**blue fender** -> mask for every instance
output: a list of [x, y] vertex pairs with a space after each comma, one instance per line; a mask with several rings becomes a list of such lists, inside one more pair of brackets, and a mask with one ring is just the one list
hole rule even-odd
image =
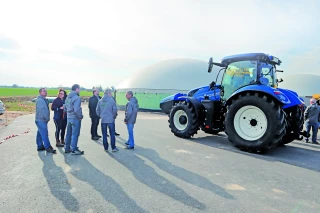
[[284, 109], [287, 108], [298, 105], [300, 105], [300, 106], [305, 104], [303, 99], [299, 97], [297, 93], [293, 91], [286, 89], [279, 88], [277, 89], [281, 91], [281, 92], [287, 96], [291, 103], [289, 104], [284, 105], [283, 107]]
[[285, 106], [290, 106], [292, 105], [291, 101], [288, 96], [279, 89], [264, 85], [247, 85], [249, 86], [245, 86], [237, 90], [228, 98], [227, 103], [228, 104], [230, 104], [233, 97], [241, 93], [249, 91], [259, 92], [267, 94], [273, 97], [282, 105], [283, 105], [283, 108], [285, 108]]
[[172, 109], [173, 105], [177, 102], [185, 100], [182, 98], [181, 99], [179, 98], [187, 95], [188, 94], [178, 93], [173, 95], [172, 95], [165, 98], [160, 101], [160, 107], [163, 112], [167, 114], [169, 114], [171, 109]]
[[185, 96], [188, 94], [178, 93], [173, 95], [172, 95], [165, 98], [160, 101], [160, 104], [163, 103], [171, 101], [180, 101], [179, 97], [180, 98], [181, 96]]

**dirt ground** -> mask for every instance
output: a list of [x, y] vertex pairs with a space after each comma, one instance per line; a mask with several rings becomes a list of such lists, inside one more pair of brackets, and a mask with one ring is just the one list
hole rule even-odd
[[0, 128], [2, 128], [8, 125], [16, 118], [20, 116], [28, 114], [32, 114], [31, 112], [15, 111], [6, 111], [5, 114], [1, 115], [0, 118]]

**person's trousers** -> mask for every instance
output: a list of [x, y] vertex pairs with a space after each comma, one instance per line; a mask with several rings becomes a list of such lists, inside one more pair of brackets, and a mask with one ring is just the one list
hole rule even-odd
[[100, 118], [98, 117], [92, 117], [91, 120], [91, 137], [95, 137], [98, 136], [97, 130], [98, 128]]
[[317, 123], [315, 124], [311, 124], [307, 122], [306, 125], [306, 130], [307, 134], [309, 134], [311, 129], [312, 129], [312, 142], [316, 142], [317, 138], [318, 129], [318, 125]]
[[67, 120], [62, 120], [61, 133], [61, 141], [64, 141], [65, 137], [65, 133], [67, 125]]
[[47, 149], [51, 146], [48, 135], [48, 131], [47, 122], [37, 121], [35, 121], [36, 125], [38, 129], [36, 139], [37, 147], [40, 148], [44, 146]]
[[133, 132], [134, 124], [126, 124], [127, 126], [128, 133], [129, 137], [128, 141], [129, 145], [130, 148], [134, 147], [134, 136]]
[[112, 150], [116, 148], [115, 141], [115, 124], [114, 122], [112, 123], [101, 123], [102, 136], [103, 140], [103, 145], [105, 150], [108, 150], [108, 146], [107, 133], [107, 129], [108, 127], [111, 141], [111, 146]]
[[68, 119], [67, 122], [67, 131], [65, 143], [65, 150], [71, 150], [73, 151], [78, 149], [78, 139], [80, 134], [81, 124], [81, 120], [75, 119]]

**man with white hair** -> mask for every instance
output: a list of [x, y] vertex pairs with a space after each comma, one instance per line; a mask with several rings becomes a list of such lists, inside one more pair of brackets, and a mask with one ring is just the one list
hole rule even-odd
[[[318, 124], [319, 120], [320, 122], [320, 108], [317, 104], [316, 101], [317, 100], [313, 98], [311, 99], [310, 100], [310, 106], [308, 106], [305, 112], [304, 116], [306, 124], [306, 129], [308, 136], [312, 127], [312, 143], [315, 144], [320, 144], [317, 142]], [[308, 139], [306, 139], [307, 144], [308, 143]]]

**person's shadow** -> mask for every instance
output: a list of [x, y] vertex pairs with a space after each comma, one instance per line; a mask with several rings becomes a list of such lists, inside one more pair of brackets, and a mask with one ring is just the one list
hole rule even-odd
[[70, 194], [71, 187], [68, 181], [67, 177], [62, 168], [56, 165], [53, 159], [53, 154], [50, 153], [46, 155], [46, 152], [39, 152], [38, 154], [40, 159], [43, 161], [43, 167], [42, 169], [48, 185], [52, 194], [53, 195], [59, 200], [61, 201], [66, 210], [77, 212], [79, 209], [79, 204], [76, 198], [72, 196], [71, 192]]
[[[137, 205], [135, 201], [130, 198], [123, 190], [119, 184], [111, 178], [103, 173], [92, 165], [89, 161], [82, 156], [70, 156], [63, 153], [65, 161], [71, 168], [70, 173], [76, 178], [80, 180], [88, 183], [97, 191], [101, 194], [106, 201], [112, 204], [121, 212], [137, 212], [142, 213], [147, 212]], [[64, 151], [58, 150], [62, 153]]]
[[198, 209], [202, 210], [206, 208], [205, 204], [202, 203], [197, 200], [189, 195], [187, 193], [170, 181], [161, 176], [151, 167], [145, 164], [144, 160], [143, 160], [132, 152], [128, 152], [124, 154], [110, 154], [110, 156], [127, 168], [127, 169], [131, 171], [134, 176], [137, 180], [153, 189], [174, 199], [188, 206]]
[[[235, 198], [224, 190], [223, 188], [219, 186], [214, 184], [206, 178], [195, 173], [189, 171], [185, 169], [174, 165], [170, 162], [160, 157], [160, 156], [155, 150], [147, 148], [145, 148], [135, 145], [136, 150], [135, 148], [134, 152], [138, 155], [140, 155], [146, 158], [155, 164], [161, 169], [166, 172], [186, 182], [196, 186], [212, 192], [219, 196], [223, 197], [224, 198], [234, 200]], [[123, 141], [124, 142], [125, 140], [119, 137], [118, 138], [118, 139]]]

